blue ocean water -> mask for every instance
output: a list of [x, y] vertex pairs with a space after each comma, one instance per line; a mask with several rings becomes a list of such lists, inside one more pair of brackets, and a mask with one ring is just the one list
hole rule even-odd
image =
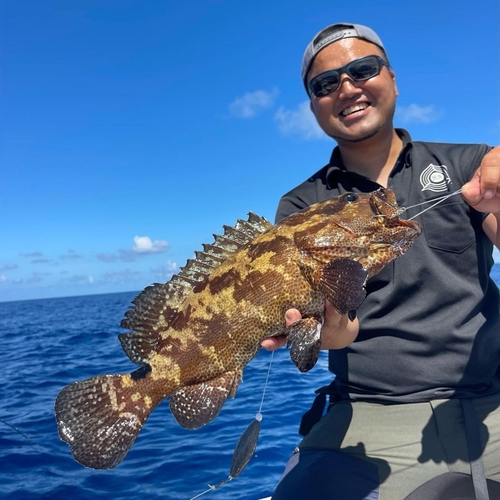
[[[113, 294], [0, 303], [0, 364], [2, 368], [0, 418], [0, 499], [126, 499], [137, 498], [186, 500], [227, 477], [235, 444], [243, 431], [253, 419], [259, 408], [271, 353], [264, 350], [247, 366], [235, 399], [228, 401], [215, 421], [196, 431], [185, 430], [176, 423], [165, 401], [153, 412], [126, 458], [116, 469], [105, 471], [86, 469], [73, 460], [68, 446], [59, 439], [53, 409], [56, 394], [68, 383], [104, 373], [128, 372], [136, 369], [123, 352], [116, 336], [123, 331], [118, 325], [136, 293]], [[255, 455], [241, 475], [218, 490], [207, 493], [202, 499], [260, 499], [271, 494], [293, 449], [299, 442], [298, 428], [301, 416], [311, 405], [314, 389], [328, 383], [331, 377], [326, 368], [326, 358], [323, 352], [318, 364], [308, 374], [301, 374], [292, 363], [287, 350], [281, 349], [275, 353], [262, 413], [261, 433]]]

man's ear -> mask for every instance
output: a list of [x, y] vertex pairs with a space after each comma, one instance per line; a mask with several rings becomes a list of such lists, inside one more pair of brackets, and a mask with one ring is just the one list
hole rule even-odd
[[393, 81], [395, 93], [396, 96], [399, 96], [399, 94], [396, 82], [396, 76], [393, 70], [389, 70], [390, 75]]

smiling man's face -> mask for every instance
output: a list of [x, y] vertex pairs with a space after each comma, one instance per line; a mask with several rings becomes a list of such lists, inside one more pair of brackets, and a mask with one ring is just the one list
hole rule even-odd
[[[355, 82], [346, 74], [342, 74], [339, 88], [333, 92], [323, 97], [311, 96], [311, 108], [321, 128], [341, 145], [345, 143], [360, 142], [373, 137], [383, 130], [387, 131], [392, 130], [393, 126], [392, 122], [398, 93], [395, 81], [395, 76], [393, 71], [383, 66], [379, 74], [365, 81]], [[308, 73], [307, 82], [316, 76], [326, 71], [339, 68], [352, 61], [370, 55], [383, 56], [381, 50], [374, 44], [355, 38], [344, 38], [328, 45], [317, 54]]]

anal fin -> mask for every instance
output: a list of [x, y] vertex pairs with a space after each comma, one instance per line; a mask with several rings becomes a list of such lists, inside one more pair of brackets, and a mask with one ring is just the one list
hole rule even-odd
[[234, 397], [242, 374], [240, 370], [239, 372], [228, 372], [215, 379], [184, 387], [176, 391], [170, 398], [170, 408], [172, 413], [180, 425], [187, 429], [193, 430], [202, 427], [216, 418], [228, 397]]

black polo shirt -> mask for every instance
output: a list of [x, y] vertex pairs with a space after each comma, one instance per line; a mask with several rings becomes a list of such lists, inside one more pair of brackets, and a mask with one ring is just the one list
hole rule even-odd
[[[416, 218], [423, 226], [424, 232], [404, 256], [391, 263], [367, 282], [367, 297], [358, 310], [360, 332], [355, 342], [346, 349], [329, 351], [329, 368], [335, 375], [335, 390], [345, 399], [403, 402], [415, 402], [438, 398], [469, 397], [489, 394], [500, 390], [500, 320], [498, 288], [490, 277], [493, 245], [481, 228], [485, 215], [471, 208], [460, 195], [456, 195]], [[410, 206], [440, 197], [456, 190], [471, 179], [490, 147], [486, 145], [463, 145], [412, 141], [407, 131], [396, 129], [403, 142], [403, 149], [390, 175], [388, 186], [395, 192], [399, 206]], [[316, 202], [337, 196], [346, 191], [370, 192], [378, 188], [378, 184], [368, 178], [346, 170], [335, 147], [329, 164], [283, 197], [278, 208], [276, 219], [281, 219]], [[418, 207], [407, 211], [408, 218], [423, 209]]]

